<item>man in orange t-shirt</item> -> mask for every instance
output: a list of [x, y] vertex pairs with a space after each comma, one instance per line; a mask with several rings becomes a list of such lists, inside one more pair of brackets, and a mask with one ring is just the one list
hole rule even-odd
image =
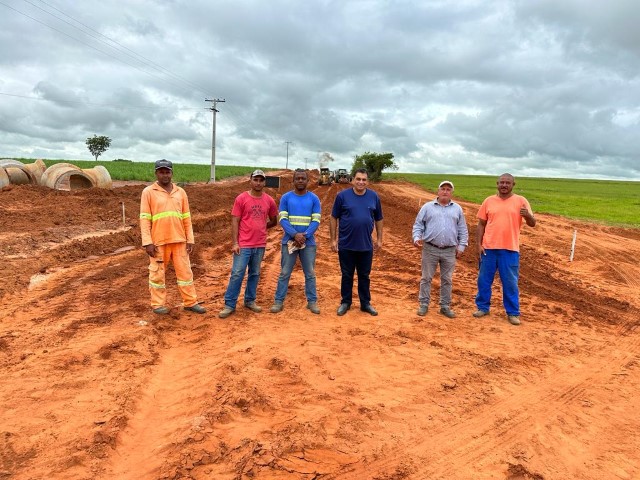
[[519, 235], [523, 220], [532, 228], [537, 224], [528, 201], [522, 196], [513, 193], [515, 178], [510, 174], [506, 173], [501, 175], [497, 183], [498, 193], [485, 199], [478, 212], [477, 243], [479, 258], [478, 291], [475, 301], [478, 310], [472, 315], [477, 318], [489, 315], [492, 284], [497, 269], [503, 286], [503, 303], [509, 322], [513, 325], [520, 325], [519, 292], [518, 288], [519, 270]]

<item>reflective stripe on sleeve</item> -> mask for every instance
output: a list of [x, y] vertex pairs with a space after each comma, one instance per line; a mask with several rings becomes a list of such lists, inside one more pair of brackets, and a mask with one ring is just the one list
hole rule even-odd
[[309, 225], [311, 221], [311, 217], [307, 216], [289, 216], [289, 221], [292, 225], [307, 226]]

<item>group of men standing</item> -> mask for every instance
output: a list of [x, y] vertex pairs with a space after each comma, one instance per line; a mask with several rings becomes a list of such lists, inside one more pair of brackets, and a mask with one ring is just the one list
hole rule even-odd
[[[315, 233], [321, 221], [321, 205], [318, 196], [308, 190], [309, 179], [306, 170], [299, 169], [294, 172], [293, 189], [282, 196], [278, 207], [271, 196], [263, 193], [266, 177], [262, 170], [255, 170], [250, 177], [250, 189], [236, 197], [231, 211], [232, 259], [231, 273], [219, 317], [226, 318], [235, 312], [245, 274], [247, 278], [242, 305], [256, 313], [263, 310], [256, 302], [259, 277], [267, 239], [267, 230], [279, 222], [283, 231], [281, 243], [281, 268], [270, 313], [278, 313], [283, 310], [292, 271], [299, 257], [305, 280], [306, 309], [315, 314], [319, 314], [315, 269], [316, 251]], [[197, 300], [189, 258], [194, 246], [193, 230], [187, 196], [183, 189], [172, 183], [173, 165], [169, 160], [160, 160], [155, 163], [156, 182], [142, 190], [140, 217], [143, 245], [149, 257], [149, 287], [153, 313], [166, 314], [165, 264], [173, 260], [179, 291], [186, 311], [206, 313]], [[479, 259], [478, 290], [474, 318], [489, 315], [492, 283], [497, 270], [503, 285], [503, 302], [510, 324], [519, 325], [519, 233], [523, 220], [531, 227], [536, 223], [527, 199], [512, 192], [515, 181], [511, 174], [503, 174], [497, 182], [498, 194], [487, 198], [478, 211], [477, 243]], [[368, 188], [368, 173], [364, 168], [355, 171], [352, 187], [339, 192], [335, 198], [330, 218], [330, 248], [338, 254], [341, 272], [341, 300], [336, 313], [341, 317], [351, 308], [354, 278], [357, 273], [360, 310], [375, 316], [379, 314], [371, 304], [370, 277], [374, 253], [383, 246], [383, 215], [380, 199], [376, 192]], [[468, 231], [462, 207], [451, 199], [455, 185], [446, 180], [440, 183], [436, 199], [423, 205], [416, 218], [412, 231], [413, 244], [422, 250], [422, 271], [418, 299], [418, 315], [426, 316], [430, 301], [432, 280], [439, 265], [441, 282], [439, 314], [455, 319], [456, 313], [451, 309], [452, 277], [456, 261], [468, 246]]]

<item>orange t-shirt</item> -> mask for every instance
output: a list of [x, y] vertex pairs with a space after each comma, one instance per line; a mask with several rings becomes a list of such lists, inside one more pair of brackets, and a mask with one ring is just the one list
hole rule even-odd
[[515, 194], [504, 200], [497, 195], [491, 196], [484, 200], [478, 212], [477, 217], [487, 222], [482, 242], [482, 247], [486, 249], [504, 249], [519, 252], [519, 234], [523, 222], [523, 218], [520, 214], [520, 208], [525, 207], [531, 212], [530, 206], [525, 197]]

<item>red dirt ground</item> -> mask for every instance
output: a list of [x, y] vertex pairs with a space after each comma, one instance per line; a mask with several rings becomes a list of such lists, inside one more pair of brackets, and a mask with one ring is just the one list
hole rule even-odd
[[[266, 311], [258, 315], [240, 307], [227, 321], [217, 318], [230, 269], [230, 209], [235, 196], [249, 187], [245, 178], [208, 185], [187, 186], [197, 240], [193, 260], [197, 291], [210, 312], [201, 316], [182, 311], [173, 280], [168, 281], [172, 314], [158, 318], [148, 309], [147, 259], [141, 247], [137, 221], [141, 185], [67, 192], [32, 186], [7, 187], [0, 192], [0, 441], [0, 479], [372, 479], [640, 479], [640, 288], [640, 230], [612, 228], [537, 213], [538, 227], [523, 229], [521, 277], [522, 326], [508, 325], [497, 296], [490, 317], [473, 319], [476, 273], [475, 228], [471, 227], [471, 245], [454, 273], [454, 305], [459, 317], [453, 321], [437, 314], [438, 282], [436, 278], [431, 312], [424, 318], [416, 316], [420, 252], [411, 245], [411, 228], [420, 204], [434, 195], [408, 183], [386, 182], [372, 187], [381, 195], [385, 218], [385, 247], [375, 258], [371, 295], [380, 315], [373, 318], [355, 309], [338, 318], [339, 280], [338, 256], [329, 249], [328, 216], [336, 192], [346, 186], [312, 187], [323, 201], [323, 223], [319, 229], [317, 269], [321, 316], [304, 309], [303, 276], [297, 267], [282, 314], [268, 314], [279, 270], [279, 227], [271, 230], [257, 299]], [[478, 205], [462, 202], [469, 225], [475, 226]], [[281, 191], [268, 190], [277, 200], [290, 186], [291, 172], [284, 172]], [[568, 262], [573, 229], [579, 230], [575, 260]], [[127, 216], [123, 229], [122, 202]]]

